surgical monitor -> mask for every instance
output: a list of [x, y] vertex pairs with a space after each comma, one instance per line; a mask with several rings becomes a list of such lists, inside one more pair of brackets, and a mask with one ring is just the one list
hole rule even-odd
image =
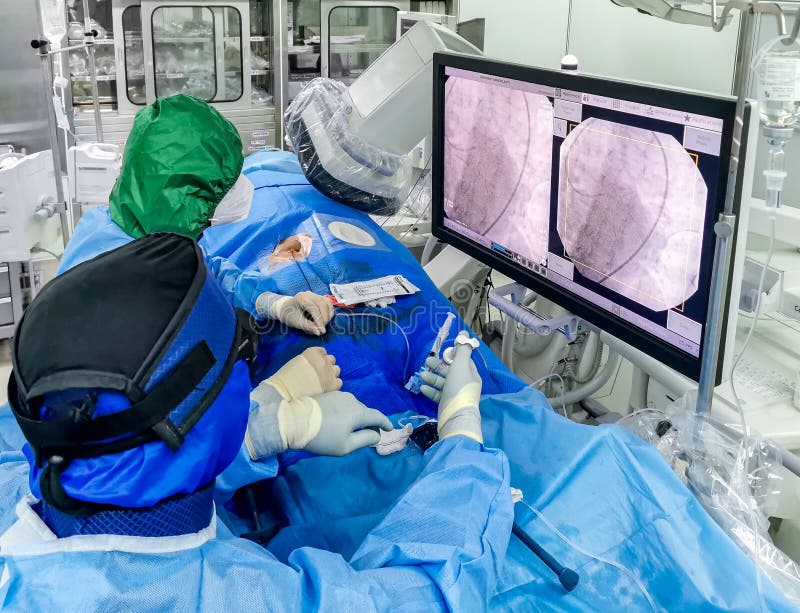
[[588, 321], [696, 380], [699, 376], [709, 302], [715, 236], [712, 228], [724, 206], [735, 115], [735, 100], [448, 54], [436, 54], [434, 59], [433, 234]]

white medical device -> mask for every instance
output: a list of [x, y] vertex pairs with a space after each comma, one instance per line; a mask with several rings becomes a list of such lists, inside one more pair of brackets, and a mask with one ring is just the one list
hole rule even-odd
[[52, 151], [46, 150], [31, 155], [9, 154], [0, 159], [0, 262], [26, 261], [30, 259], [32, 248], [52, 243], [58, 237], [59, 217], [55, 214], [58, 200], [53, 167]]
[[406, 154], [431, 131], [432, 87], [432, 61], [434, 53], [448, 51], [474, 55], [483, 55], [480, 50], [447, 28], [427, 21], [420, 21], [393, 45], [348, 88], [344, 96], [345, 103], [352, 107], [352, 112], [348, 116], [349, 125], [353, 133], [373, 145], [391, 153]]
[[109, 195], [119, 174], [121, 166], [121, 156], [119, 146], [114, 144], [106, 143], [84, 143], [70, 148], [68, 152], [68, 173], [72, 200], [77, 203], [89, 205], [107, 205], [109, 201]]
[[[457, 18], [453, 15], [407, 11], [399, 11], [397, 15], [397, 27], [396, 38], [399, 39], [413, 28], [419, 21], [425, 21], [437, 24], [450, 30], [455, 33], [457, 30]], [[430, 138], [424, 138], [410, 153], [413, 167], [424, 170], [430, 158]]]

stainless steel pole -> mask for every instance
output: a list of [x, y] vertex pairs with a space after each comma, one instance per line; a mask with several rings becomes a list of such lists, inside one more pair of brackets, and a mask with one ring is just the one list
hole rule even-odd
[[272, 72], [274, 96], [276, 130], [277, 134], [276, 144], [278, 148], [287, 148], [284, 141], [285, 131], [283, 115], [289, 103], [288, 96], [289, 72], [288, 47], [290, 43], [288, 39], [288, 10], [286, 0], [272, 0], [271, 11], [272, 18], [271, 23], [270, 68]]
[[88, 56], [89, 64], [89, 71], [93, 100], [93, 107], [96, 130], [96, 138], [99, 143], [103, 143], [104, 139], [98, 87], [95, 57], [95, 37], [92, 31], [88, 0], [83, 0], [84, 28], [84, 40]]
[[[58, 133], [53, 104], [53, 80], [52, 59], [50, 55], [50, 44], [42, 34], [39, 38], [38, 46], [35, 46], [42, 65], [43, 92], [47, 113], [49, 142], [51, 147], [58, 204], [58, 211], [63, 242], [65, 247], [70, 236], [70, 229], [64, 190], [61, 149], [59, 145]], [[41, 5], [37, 0], [36, 4], [40, 28], [43, 28], [43, 17]]]
[[736, 225], [736, 217], [733, 212], [735, 195], [737, 190], [747, 93], [750, 80], [748, 77], [753, 50], [753, 44], [756, 20], [752, 6], [741, 10], [740, 37], [737, 51], [735, 87], [737, 99], [736, 116], [724, 211], [715, 225], [716, 239], [709, 306], [704, 333], [703, 354], [698, 388], [697, 413], [707, 413], [711, 406], [715, 387], [722, 322], [722, 311], [727, 292], [726, 284], [730, 267], [730, 240]]
[[66, 207], [66, 202], [63, 185], [62, 161], [57, 129], [54, 113], [53, 102], [51, 93], [53, 81], [51, 58], [48, 54], [49, 44], [39, 48], [39, 53], [42, 64], [42, 69], [44, 93], [46, 99], [49, 137], [51, 147], [58, 204], [58, 212], [60, 219], [62, 237], [65, 247], [70, 236], [69, 224]]

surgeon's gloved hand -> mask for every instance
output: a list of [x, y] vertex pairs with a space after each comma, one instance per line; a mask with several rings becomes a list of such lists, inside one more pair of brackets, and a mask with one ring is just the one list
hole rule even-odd
[[359, 449], [377, 444], [380, 440], [378, 429], [389, 431], [394, 430], [390, 420], [377, 410], [369, 408], [349, 393], [330, 392], [308, 399], [319, 407], [321, 422], [317, 434], [306, 444], [292, 448], [301, 448], [320, 455], [337, 456], [345, 455]]
[[260, 404], [250, 417], [245, 438], [245, 443], [253, 460], [290, 449], [304, 450], [321, 455], [342, 456], [361, 448], [376, 444], [381, 439], [374, 427], [389, 431], [393, 429], [391, 422], [378, 411], [367, 407], [356, 399], [352, 394], [340, 392], [329, 392], [313, 397], [306, 397], [278, 403]]
[[333, 305], [328, 298], [309, 291], [303, 291], [292, 297], [269, 292], [265, 292], [259, 295], [256, 301], [256, 311], [259, 316], [275, 319], [292, 328], [300, 330], [312, 335], [320, 336], [325, 333], [327, 324], [331, 321], [334, 315]]
[[464, 435], [483, 444], [479, 406], [482, 385], [482, 381], [471, 358], [471, 347], [456, 344], [455, 358], [449, 367], [437, 358], [428, 358], [425, 363], [430, 372], [423, 372], [421, 376], [425, 384], [420, 388], [423, 394], [438, 403], [438, 432], [440, 440], [459, 435]]
[[336, 358], [321, 347], [313, 347], [306, 350], [288, 362], [269, 378], [265, 380], [251, 393], [251, 397], [258, 402], [259, 388], [266, 385], [276, 388], [285, 401], [308, 396], [313, 396], [327, 392], [340, 390], [342, 386], [342, 381], [339, 377], [341, 370], [336, 364]]

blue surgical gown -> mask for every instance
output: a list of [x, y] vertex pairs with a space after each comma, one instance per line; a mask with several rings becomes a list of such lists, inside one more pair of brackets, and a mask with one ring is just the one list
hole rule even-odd
[[368, 533], [349, 561], [335, 553], [302, 546], [284, 564], [256, 543], [234, 537], [216, 516], [208, 527], [197, 533], [172, 537], [80, 536], [57, 539], [31, 508], [32, 496], [26, 495], [28, 466], [21, 452], [0, 451], [0, 608], [4, 611], [224, 611], [483, 611], [488, 606], [508, 544], [513, 517], [508, 462], [502, 452], [488, 449], [462, 436], [437, 443], [425, 455], [425, 467], [375, 528]]
[[[57, 274], [60, 274], [83, 262], [133, 241], [111, 218], [110, 209], [105, 206], [96, 206], [86, 211], [79, 220], [62, 256]], [[295, 156], [287, 152], [270, 149], [248, 157], [245, 160], [242, 173], [247, 174], [265, 168], [271, 171], [278, 184], [307, 183]]]

